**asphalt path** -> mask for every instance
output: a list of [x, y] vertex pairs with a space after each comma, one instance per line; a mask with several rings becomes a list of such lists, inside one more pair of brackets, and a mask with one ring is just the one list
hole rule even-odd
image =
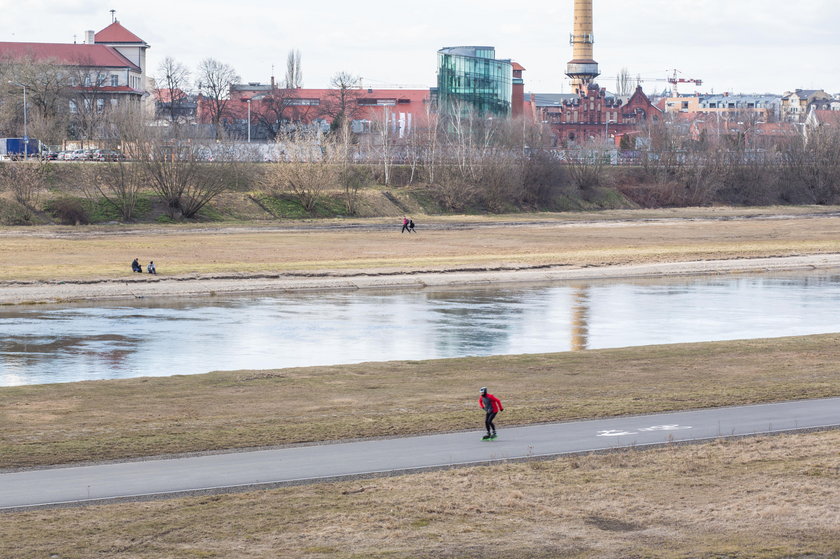
[[[840, 427], [840, 398], [832, 398], [583, 421], [543, 424], [505, 428], [504, 411], [498, 416], [499, 438], [493, 441], [481, 441], [481, 431], [303, 446], [137, 461], [19, 471], [0, 474], [0, 510], [138, 499], [210, 492], [219, 492], [407, 472], [635, 447], [792, 431]], [[483, 416], [476, 415], [476, 424], [483, 424]]]

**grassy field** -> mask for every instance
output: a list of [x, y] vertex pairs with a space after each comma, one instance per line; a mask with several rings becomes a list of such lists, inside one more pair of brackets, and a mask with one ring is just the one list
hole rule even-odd
[[129, 264], [135, 256], [143, 262], [155, 260], [159, 274], [170, 277], [191, 274], [282, 272], [342, 273], [377, 270], [435, 270], [524, 266], [601, 266], [621, 264], [798, 255], [840, 252], [840, 219], [834, 208], [782, 208], [740, 211], [713, 208], [651, 211], [614, 211], [601, 214], [543, 214], [524, 216], [422, 218], [417, 235], [400, 235], [398, 223], [379, 219], [306, 222], [281, 227], [191, 226], [129, 226], [0, 228], [0, 281], [96, 279], [131, 276]]
[[500, 425], [522, 424], [840, 395], [840, 334], [777, 339], [670, 345], [548, 354], [379, 363], [260, 371], [239, 371], [205, 374], [0, 388], [0, 469], [221, 449], [264, 446], [359, 437], [391, 436], [481, 428], [482, 418], [476, 404], [478, 387], [487, 385], [507, 403]]
[[18, 559], [116, 557], [138, 559], [249, 558], [424, 558], [723, 559], [837, 558], [840, 554], [840, 430], [624, 452], [424, 473], [415, 475], [293, 487], [248, 493], [4, 514], [0, 526], [0, 556]]
[[[195, 558], [518, 558], [522, 557], [710, 559], [840, 558], [840, 431], [828, 431], [548, 460], [225, 495], [1, 514], [0, 557], [68, 559], [111, 557], [146, 559]], [[165, 377], [0, 388], [0, 468], [4, 469], [362, 437], [391, 436], [481, 428], [476, 389], [485, 384], [507, 404], [498, 426], [840, 395], [840, 334], [789, 338], [627, 348], [553, 354], [376, 363], [260, 371], [234, 371]], [[456, 269], [474, 267], [562, 265], [584, 266], [840, 253], [840, 221], [835, 208], [703, 209], [421, 219], [417, 236], [399, 235], [399, 225], [381, 220], [343, 220], [273, 225], [0, 228], [0, 282], [75, 279], [85, 281], [125, 277], [132, 258], [153, 259], [164, 276], [291, 271], [337, 274], [359, 271]]]

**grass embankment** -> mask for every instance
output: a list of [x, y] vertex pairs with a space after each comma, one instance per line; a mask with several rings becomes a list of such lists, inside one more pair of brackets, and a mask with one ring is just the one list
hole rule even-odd
[[[521, 216], [423, 218], [417, 235], [399, 235], [399, 222], [376, 219], [298, 223], [281, 229], [261, 227], [252, 228], [176, 226], [6, 228], [0, 229], [0, 281], [134, 279], [128, 265], [135, 256], [143, 262], [155, 260], [160, 277], [210, 274], [300, 272], [338, 274], [352, 272], [440, 270], [472, 268], [504, 268], [527, 266], [603, 266], [625, 264], [802, 255], [840, 252], [840, 219], [827, 208], [779, 208], [737, 211], [728, 208], [609, 212], [598, 214], [544, 214]], [[815, 216], [787, 218], [781, 216], [811, 212]]]
[[0, 556], [20, 559], [114, 557], [145, 559], [216, 558], [247, 557], [252, 559], [297, 558], [515, 558], [624, 559], [630, 557], [672, 559], [729, 559], [836, 558], [840, 552], [840, 454], [840, 430], [621, 452], [327, 484], [317, 484], [238, 494], [4, 514], [0, 528]]
[[390, 436], [479, 428], [481, 423], [476, 402], [478, 387], [487, 385], [508, 404], [500, 425], [568, 420], [840, 395], [840, 334], [778, 339], [671, 345], [552, 354], [373, 363], [264, 371], [217, 372], [209, 374], [0, 388], [0, 437], [0, 468], [21, 467], [177, 453], [365, 437]]

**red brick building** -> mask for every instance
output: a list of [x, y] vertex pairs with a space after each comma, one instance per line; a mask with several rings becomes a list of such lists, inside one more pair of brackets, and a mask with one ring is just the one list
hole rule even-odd
[[[554, 133], [557, 147], [584, 143], [588, 141], [610, 137], [617, 137], [640, 130], [647, 122], [658, 122], [663, 113], [652, 104], [639, 86], [631, 96], [624, 98], [609, 94], [595, 83], [583, 87], [579, 93], [541, 96], [535, 94], [526, 104], [526, 108], [538, 121], [549, 125]], [[539, 101], [540, 96], [547, 100]]]
[[[354, 88], [346, 91], [342, 100], [338, 89], [290, 89], [279, 87], [273, 81], [269, 84], [252, 83], [232, 85], [224, 119], [226, 126], [247, 125], [249, 116], [253, 138], [274, 138], [284, 125], [309, 125], [321, 123], [324, 127], [331, 125], [342, 108], [353, 132], [365, 134], [386, 124], [394, 135], [402, 137], [415, 129], [424, 128], [429, 124], [430, 94], [429, 89], [382, 89]], [[204, 124], [210, 121], [206, 101], [199, 98], [196, 119]]]

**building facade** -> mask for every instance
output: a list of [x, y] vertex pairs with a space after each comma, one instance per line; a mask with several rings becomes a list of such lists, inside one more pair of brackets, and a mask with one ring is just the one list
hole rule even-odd
[[791, 122], [804, 122], [807, 117], [809, 106], [817, 101], [829, 101], [833, 99], [831, 95], [822, 90], [808, 90], [796, 89], [795, 91], [786, 93], [781, 99], [781, 119]]
[[487, 46], [459, 46], [444, 48], [438, 51], [438, 65], [436, 99], [439, 113], [448, 114], [463, 114], [471, 113], [481, 116], [507, 117], [511, 115], [513, 78], [513, 63], [509, 60], [495, 58], [495, 48]]
[[[0, 61], [11, 65], [29, 63], [51, 64], [60, 69], [59, 76], [67, 90], [70, 113], [87, 109], [103, 111], [110, 107], [128, 104], [140, 105], [147, 96], [146, 51], [150, 45], [116, 21], [97, 33], [90, 31], [85, 32], [85, 42], [81, 44], [6, 42], [0, 42]], [[80, 107], [79, 103], [92, 105], [88, 107]], [[25, 84], [35, 89], [38, 84]]]
[[651, 104], [650, 100], [639, 86], [628, 99], [612, 95], [596, 84], [592, 83], [581, 87], [577, 94], [535, 94], [531, 96], [532, 113], [536, 115], [537, 120], [551, 127], [555, 140], [555, 145], [564, 147], [579, 145], [599, 139], [615, 138], [625, 134], [636, 132], [647, 123], [658, 122], [661, 117], [661, 111]]
[[721, 115], [740, 116], [746, 119], [759, 120], [767, 122], [774, 122], [779, 120], [781, 112], [781, 96], [775, 95], [736, 95], [725, 93], [717, 95], [685, 95], [665, 98], [663, 108], [665, 114], [683, 113]]
[[[285, 129], [293, 129], [300, 126], [313, 126], [328, 130], [340, 112], [349, 121], [351, 130], [358, 134], [368, 134], [386, 129], [393, 136], [401, 138], [428, 125], [430, 116], [430, 89], [378, 89], [358, 87], [349, 89], [342, 94], [336, 89], [279, 88], [273, 78], [269, 84], [257, 83], [236, 84], [231, 87], [227, 111], [223, 119], [226, 126], [238, 136], [246, 137], [250, 122], [251, 139], [273, 140]], [[206, 108], [199, 97], [197, 121], [207, 123], [209, 119]]]

